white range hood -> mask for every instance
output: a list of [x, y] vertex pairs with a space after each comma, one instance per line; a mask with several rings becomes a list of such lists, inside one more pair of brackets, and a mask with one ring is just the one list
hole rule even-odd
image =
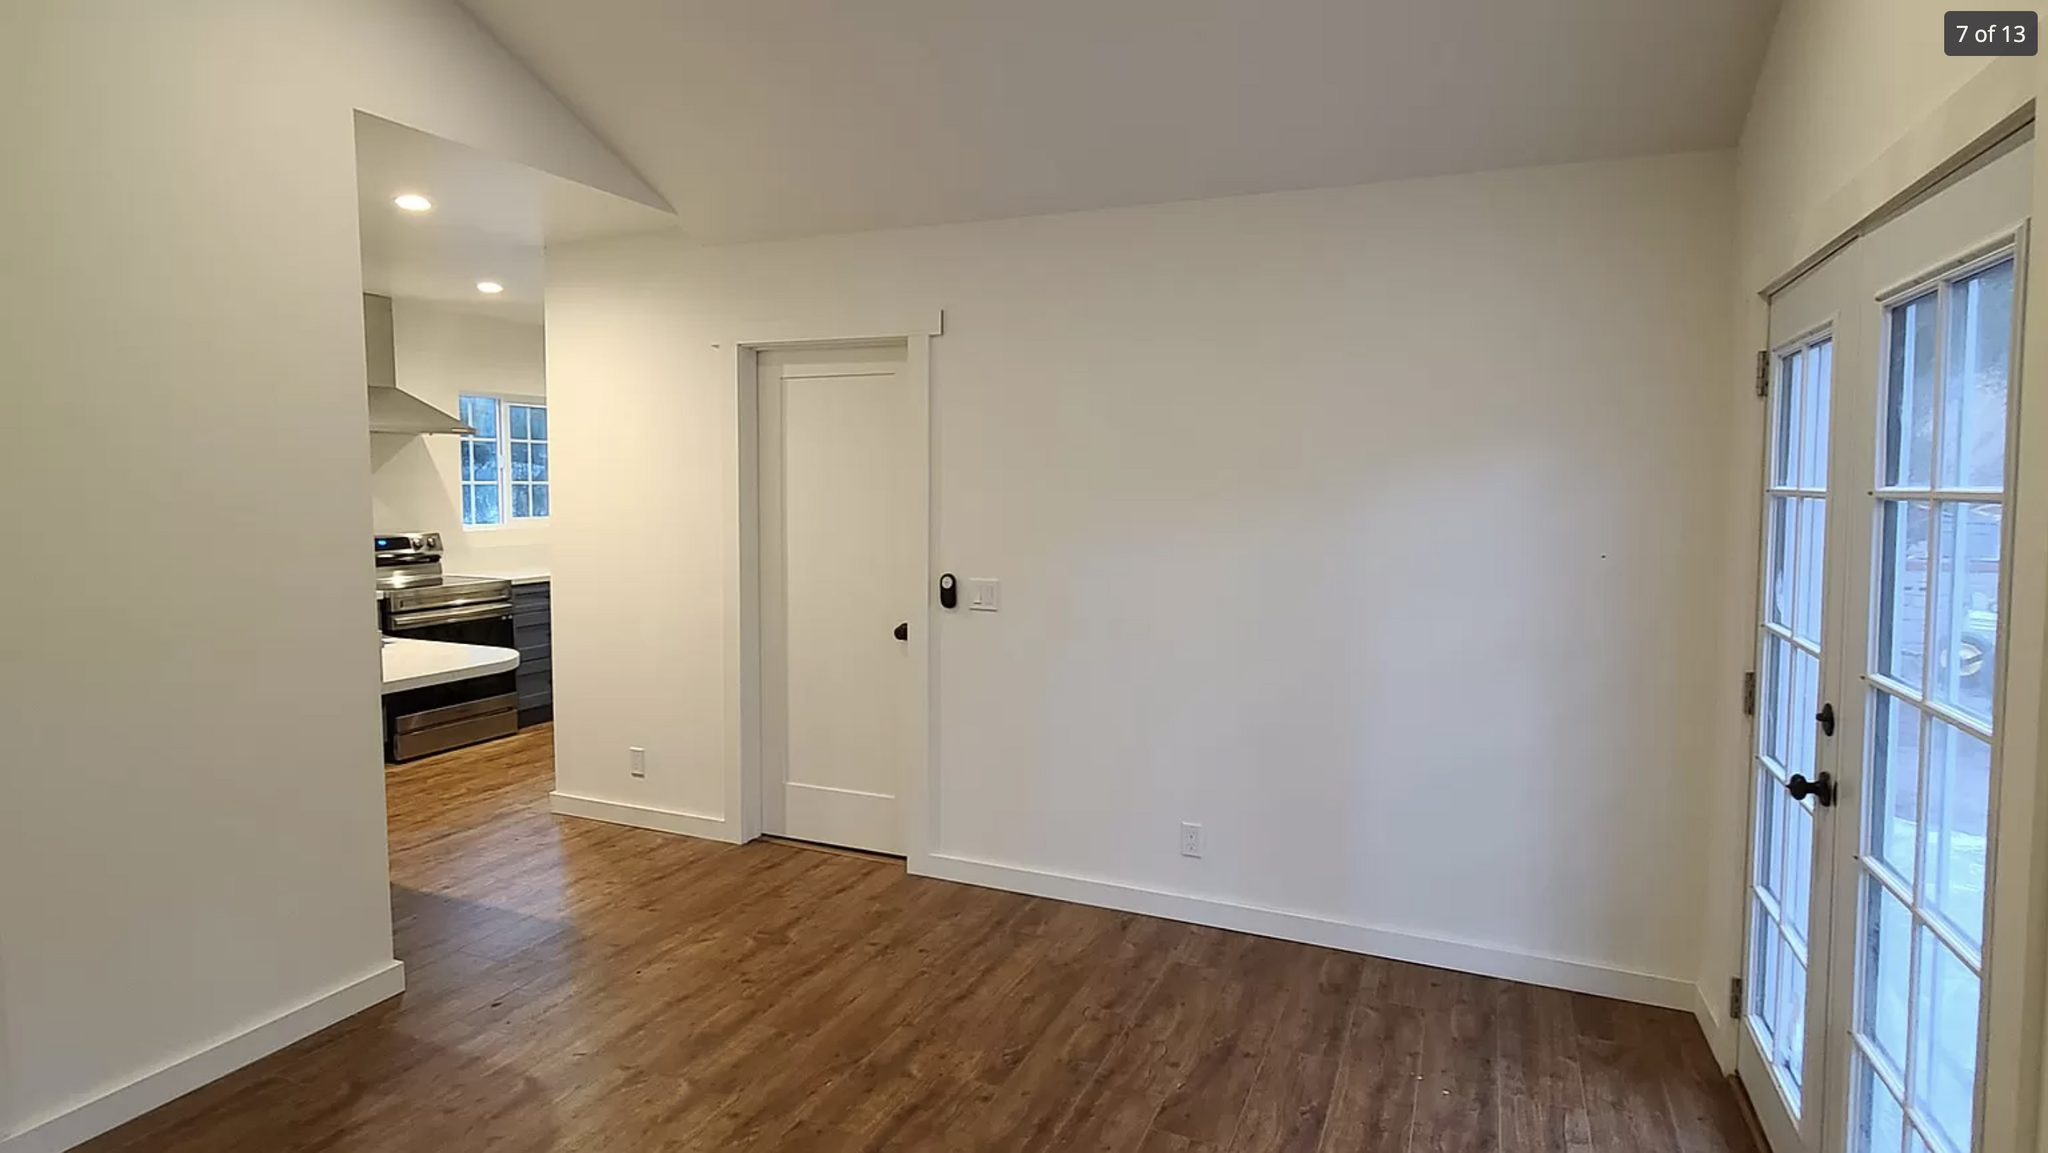
[[474, 430], [460, 419], [396, 387], [392, 300], [387, 297], [363, 294], [368, 382], [369, 432], [403, 435], [443, 434], [473, 434]]

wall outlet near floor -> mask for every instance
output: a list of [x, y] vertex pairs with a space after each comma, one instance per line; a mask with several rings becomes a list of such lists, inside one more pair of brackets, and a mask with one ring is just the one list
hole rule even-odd
[[1180, 827], [1180, 851], [1183, 856], [1194, 858], [1201, 858], [1203, 851], [1203, 827], [1200, 823], [1183, 822]]
[[629, 747], [629, 771], [631, 776], [637, 778], [646, 778], [646, 752], [644, 748], [638, 747]]

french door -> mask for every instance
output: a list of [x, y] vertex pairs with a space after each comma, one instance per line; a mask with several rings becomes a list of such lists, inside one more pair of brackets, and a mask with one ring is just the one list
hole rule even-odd
[[2030, 139], [1993, 155], [1927, 199], [1858, 238], [1773, 299], [1758, 647], [1748, 925], [1738, 1069], [1775, 1153], [1976, 1153], [1981, 1139], [1981, 1062], [2000, 695], [2011, 442], [2033, 148]]
[[1833, 891], [1826, 872], [1838, 824], [1827, 816], [1841, 789], [1839, 719], [1823, 725], [1840, 640], [1833, 619], [1839, 607], [1840, 544], [1829, 542], [1830, 494], [1836, 491], [1833, 424], [1838, 367], [1853, 372], [1849, 332], [1840, 304], [1856, 280], [1851, 263], [1837, 257], [1773, 298], [1764, 506], [1764, 537], [1751, 776], [1752, 834], [1748, 891], [1749, 930], [1738, 1068], [1776, 1153], [1819, 1151], [1823, 1111], [1813, 1106], [1822, 1082]]

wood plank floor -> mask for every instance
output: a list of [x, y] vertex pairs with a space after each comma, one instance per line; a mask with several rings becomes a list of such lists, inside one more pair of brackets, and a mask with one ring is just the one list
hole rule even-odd
[[1121, 1150], [1143, 1153], [1443, 1151], [1717, 1153], [1752, 1150], [1735, 1101], [1691, 1019], [1682, 1014], [1197, 927], [906, 876], [901, 866], [773, 843], [736, 847], [550, 816], [551, 732], [543, 726], [512, 739], [388, 770], [396, 949], [409, 968], [407, 994], [108, 1134], [85, 1148], [111, 1151], [590, 1151]]

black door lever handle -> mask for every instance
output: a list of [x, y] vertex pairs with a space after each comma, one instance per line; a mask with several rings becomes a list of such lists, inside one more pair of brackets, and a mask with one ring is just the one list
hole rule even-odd
[[1810, 796], [1815, 798], [1819, 806], [1828, 807], [1835, 803], [1837, 792], [1831, 773], [1821, 772], [1816, 780], [1810, 780], [1801, 774], [1794, 774], [1787, 782], [1788, 793], [1796, 800], [1803, 801]]
[[893, 631], [894, 638], [899, 641], [907, 641], [909, 636], [909, 626], [907, 622], [897, 624]]

